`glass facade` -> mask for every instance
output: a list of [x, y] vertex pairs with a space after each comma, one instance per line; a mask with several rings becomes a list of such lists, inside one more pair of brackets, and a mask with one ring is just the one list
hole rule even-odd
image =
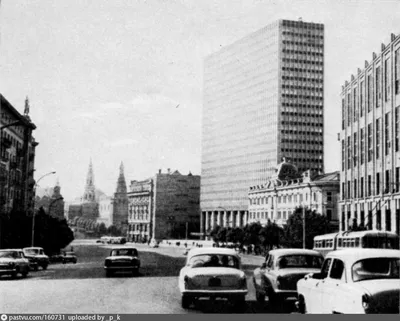
[[201, 204], [203, 214], [208, 211], [248, 211], [248, 187], [265, 183], [274, 172], [275, 166], [285, 156], [302, 171], [310, 169], [323, 170], [323, 77], [324, 29], [322, 24], [309, 23], [298, 21], [279, 20], [251, 34], [211, 55], [205, 59], [202, 143]]

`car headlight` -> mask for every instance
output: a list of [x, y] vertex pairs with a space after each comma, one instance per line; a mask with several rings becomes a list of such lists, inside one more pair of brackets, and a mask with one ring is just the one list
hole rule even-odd
[[283, 281], [282, 277], [278, 276], [276, 280], [276, 284], [277, 288], [280, 288], [282, 285], [282, 281]]
[[247, 280], [246, 275], [242, 275], [239, 280], [239, 286], [242, 288], [247, 288]]
[[185, 275], [184, 280], [185, 288], [189, 289], [190, 288], [193, 286], [192, 280], [189, 276]]

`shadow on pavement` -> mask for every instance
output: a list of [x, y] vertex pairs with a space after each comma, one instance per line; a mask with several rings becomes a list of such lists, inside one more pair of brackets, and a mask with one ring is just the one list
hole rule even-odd
[[225, 300], [217, 300], [201, 299], [192, 304], [189, 310], [197, 310], [203, 313], [212, 313], [235, 314], [249, 314], [247, 313], [255, 314], [253, 313], [261, 314], [265, 313], [272, 314], [289, 314], [293, 312], [295, 308], [293, 302], [289, 301], [283, 302], [280, 306], [271, 307], [267, 301], [263, 304], [259, 303], [256, 301], [247, 301], [243, 308], [239, 309], [232, 304], [232, 303]]

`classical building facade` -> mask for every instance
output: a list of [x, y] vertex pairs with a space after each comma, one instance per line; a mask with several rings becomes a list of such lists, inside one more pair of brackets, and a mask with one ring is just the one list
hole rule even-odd
[[0, 214], [8, 213], [14, 209], [23, 211], [27, 213], [31, 213], [33, 208], [35, 179], [34, 181], [34, 171], [35, 149], [38, 144], [31, 134], [36, 127], [29, 117], [29, 104], [28, 97], [25, 101], [25, 108], [23, 114], [19, 113], [4, 96], [0, 94]]
[[154, 239], [158, 241], [171, 238], [183, 239], [198, 231], [200, 227], [200, 176], [190, 174], [186, 175], [181, 175], [178, 171], [163, 173], [159, 170], [158, 174], [151, 178], [141, 181], [131, 181], [130, 190], [128, 193], [129, 207], [129, 221], [128, 236], [129, 240], [140, 242], [147, 242]]
[[338, 206], [337, 204], [340, 193], [339, 171], [331, 173], [324, 174], [309, 170], [299, 174], [297, 167], [289, 162], [284, 161], [277, 166], [276, 173], [273, 177], [264, 184], [250, 187], [249, 192], [249, 212], [248, 223], [259, 222], [264, 225], [270, 220], [281, 226], [285, 225], [288, 218], [298, 207], [305, 207], [327, 217], [330, 222], [333, 229], [339, 230]]
[[400, 193], [400, 61], [400, 36], [391, 34], [391, 42], [387, 45], [381, 44], [381, 53], [372, 53], [372, 62], [365, 61], [365, 66], [363, 70], [359, 69], [356, 75], [351, 75], [351, 79], [342, 86], [342, 129], [340, 134], [341, 146], [341, 169], [340, 178], [341, 186], [340, 213], [340, 230], [347, 230], [354, 220], [359, 224], [371, 229], [377, 229], [399, 233]]
[[323, 140], [324, 28], [322, 24], [299, 21], [279, 20], [247, 36], [211, 55], [205, 59], [202, 145], [201, 218], [223, 211], [224, 215], [231, 217], [228, 221], [243, 222], [248, 213], [248, 187], [266, 182], [274, 173], [275, 165], [284, 157], [288, 157], [299, 167], [299, 171], [314, 170], [323, 172]]

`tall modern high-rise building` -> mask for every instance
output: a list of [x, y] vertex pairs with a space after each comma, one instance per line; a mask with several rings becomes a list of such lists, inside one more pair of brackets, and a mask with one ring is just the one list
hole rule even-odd
[[263, 185], [274, 172], [277, 164], [285, 157], [298, 167], [298, 171], [315, 170], [323, 172], [323, 140], [324, 28], [323, 24], [298, 21], [279, 20], [223, 48], [205, 59], [202, 143], [201, 204], [202, 229], [208, 230], [217, 224], [221, 226], [241, 226], [247, 223], [249, 186]]

